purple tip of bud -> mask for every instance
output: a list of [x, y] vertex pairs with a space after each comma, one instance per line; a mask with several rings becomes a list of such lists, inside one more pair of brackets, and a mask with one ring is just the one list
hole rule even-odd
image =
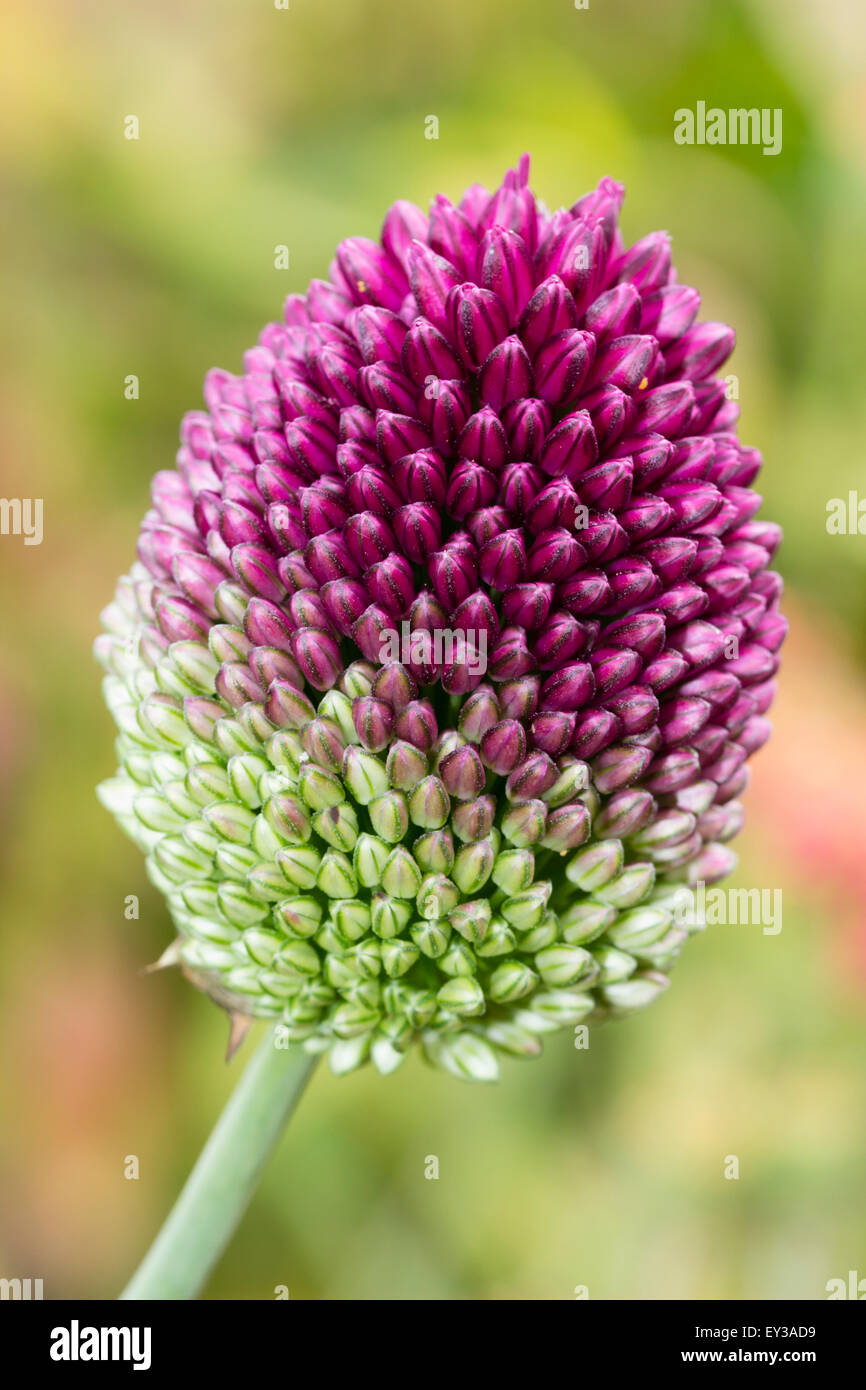
[[217, 587], [226, 577], [225, 571], [206, 556], [191, 550], [178, 552], [174, 557], [172, 564], [172, 573], [176, 583], [182, 588], [187, 598], [205, 613], [215, 619], [218, 615], [214, 600], [214, 594]]
[[376, 443], [380, 456], [389, 466], [407, 455], [429, 447], [431, 442], [429, 432], [419, 421], [412, 417], [381, 410], [376, 413]]
[[458, 269], [466, 280], [471, 278], [477, 256], [478, 236], [467, 216], [440, 193], [433, 201], [430, 214], [429, 243], [433, 250]]
[[484, 583], [496, 590], [503, 591], [520, 582], [526, 570], [526, 556], [522, 530], [513, 529], [504, 532], [499, 536], [493, 538], [482, 548], [479, 558], [479, 570]]
[[274, 602], [279, 602], [285, 595], [285, 589], [279, 574], [276, 555], [261, 545], [251, 544], [236, 545], [231, 552], [231, 560], [232, 568], [237, 578], [252, 595], [258, 595]]
[[360, 578], [360, 570], [339, 533], [334, 531], [310, 539], [305, 549], [304, 558], [307, 567], [315, 580], [320, 585], [337, 578]]
[[506, 795], [510, 801], [523, 802], [539, 798], [556, 782], [559, 775], [556, 765], [546, 753], [536, 750], [509, 774], [506, 784]]
[[348, 550], [359, 569], [363, 570], [395, 553], [397, 545], [394, 533], [386, 520], [373, 511], [358, 512], [349, 519], [343, 529], [343, 540]]
[[668, 528], [673, 522], [673, 511], [663, 499], [650, 495], [640, 495], [632, 498], [630, 503], [618, 511], [618, 522], [626, 532], [632, 547]]
[[589, 837], [592, 826], [589, 809], [581, 803], [575, 803], [551, 811], [547, 818], [545, 833], [542, 843], [544, 847], [560, 853], [576, 848], [585, 843]]
[[541, 532], [533, 542], [526, 560], [526, 570], [530, 578], [555, 582], [568, 578], [578, 570], [585, 560], [585, 551], [572, 532], [563, 527], [551, 527]]
[[526, 754], [526, 736], [521, 724], [513, 719], [506, 719], [495, 724], [482, 736], [480, 748], [482, 758], [487, 767], [498, 775], [508, 775], [522, 762]]
[[558, 275], [580, 305], [593, 294], [605, 256], [605, 235], [602, 227], [580, 217], [570, 220], [566, 219], [557, 226], [554, 215], [548, 235], [542, 243], [537, 256], [539, 276], [545, 277], [554, 274]]
[[357, 697], [352, 703], [352, 717], [355, 729], [364, 747], [375, 753], [388, 746], [394, 722], [394, 715], [391, 706], [381, 699], [371, 696]]
[[[713, 664], [725, 655], [725, 637], [718, 627], [708, 622], [697, 620], [686, 624], [669, 636], [669, 646], [682, 655], [694, 672]], [[729, 662], [727, 669], [732, 669]]]
[[660, 708], [659, 725], [665, 745], [672, 746], [689, 740], [703, 728], [711, 715], [711, 705], [706, 701], [697, 697], [680, 697], [666, 700]]
[[532, 743], [535, 748], [546, 753], [552, 758], [557, 759], [568, 749], [575, 732], [577, 717], [575, 713], [560, 711], [551, 711], [535, 714], [530, 725], [530, 734]]
[[294, 593], [306, 589], [315, 589], [317, 585], [314, 577], [307, 566], [303, 551], [298, 550], [280, 558], [278, 565], [278, 573], [288, 593]]
[[[543, 477], [536, 466], [530, 463], [513, 463], [505, 466], [499, 481], [501, 501], [508, 511], [519, 517], [528, 516], [543, 481]], [[495, 536], [495, 530], [492, 535], [485, 538], [485, 542]]]
[[532, 367], [528, 356], [519, 338], [512, 334], [495, 347], [484, 361], [479, 378], [479, 390], [482, 402], [499, 412], [510, 403], [522, 397], [532, 395]]
[[442, 549], [431, 556], [428, 565], [428, 572], [434, 591], [442, 603], [449, 611], [455, 608], [476, 589], [478, 578], [478, 566], [473, 552], [466, 549]]
[[479, 589], [458, 605], [451, 615], [452, 626], [466, 633], [469, 638], [476, 638], [480, 634], [486, 634], [489, 643], [494, 643], [499, 636], [500, 626], [496, 610], [489, 596]]
[[617, 387], [624, 392], [644, 392], [654, 378], [659, 358], [659, 346], [653, 337], [630, 334], [613, 339], [606, 344], [596, 359], [591, 378], [593, 384], [606, 383]]
[[588, 376], [595, 357], [595, 340], [592, 334], [576, 329], [568, 329], [546, 340], [538, 350], [535, 357], [534, 366], [537, 394], [552, 406], [563, 409], [575, 400]]
[[587, 658], [593, 671], [597, 699], [602, 700], [629, 685], [640, 673], [643, 663], [639, 654], [624, 647], [610, 646], [606, 645], [594, 648]]
[[499, 226], [491, 226], [484, 234], [479, 248], [477, 260], [477, 278], [483, 287], [497, 295], [505, 307], [510, 325], [516, 324], [535, 286], [535, 273], [529, 253], [523, 240], [518, 233]]
[[629, 685], [604, 698], [604, 707], [617, 718], [624, 735], [631, 737], [644, 733], [652, 729], [656, 722], [659, 714], [659, 704], [653, 690], [644, 685]]
[[499, 484], [495, 475], [479, 464], [468, 461], [461, 461], [452, 472], [446, 496], [446, 506], [450, 515], [457, 520], [464, 520], [473, 512], [488, 506], [493, 502], [499, 490]]
[[345, 744], [338, 725], [333, 721], [322, 718], [315, 718], [303, 728], [301, 737], [304, 750], [312, 761], [323, 768], [337, 771], [341, 769]]
[[462, 366], [445, 337], [427, 319], [417, 318], [407, 336], [402, 349], [402, 364], [407, 376], [421, 388], [430, 379], [459, 379], [462, 375]]
[[661, 583], [649, 562], [641, 556], [627, 556], [609, 563], [606, 571], [607, 579], [610, 586], [610, 597], [604, 611], [608, 613], [619, 613], [646, 603], [655, 598], [661, 588]]
[[463, 704], [458, 717], [458, 729], [463, 738], [475, 743], [479, 742], [485, 733], [499, 721], [499, 708], [496, 696], [491, 686], [482, 683]]
[[323, 691], [331, 688], [336, 682], [343, 668], [338, 645], [330, 634], [320, 629], [307, 628], [294, 634], [292, 638], [292, 653], [305, 678], [315, 689]]
[[534, 356], [545, 341], [555, 335], [577, 327], [579, 321], [574, 299], [561, 279], [555, 275], [551, 275], [540, 284], [529, 299], [519, 321], [519, 333], [530, 355]]
[[527, 675], [519, 678], [506, 680], [499, 688], [498, 695], [501, 711], [504, 717], [523, 721], [530, 718], [537, 712], [541, 682], [538, 676]]
[[665, 361], [669, 378], [687, 378], [698, 381], [713, 375], [729, 356], [735, 345], [735, 331], [724, 324], [716, 322], [705, 322], [696, 325], [683, 334], [666, 352]]
[[586, 663], [570, 663], [546, 679], [541, 688], [541, 708], [545, 711], [577, 711], [591, 699], [595, 685], [591, 667]]
[[532, 654], [528, 649], [525, 629], [521, 627], [504, 627], [490, 654], [488, 669], [492, 679], [499, 681], [510, 679], [531, 673], [535, 668], [536, 663]]
[[407, 455], [392, 465], [392, 479], [403, 500], [408, 503], [420, 502], [429, 504], [439, 510], [445, 501], [447, 472], [444, 460], [437, 449], [423, 449]]
[[573, 481], [581, 475], [598, 457], [598, 445], [590, 414], [584, 410], [579, 410], [563, 419], [546, 438], [540, 461], [542, 469], [551, 477], [565, 477]]
[[449, 456], [456, 451], [458, 440], [472, 411], [472, 397], [462, 380], [442, 380], [430, 377], [427, 382], [423, 394], [419, 397], [418, 410], [421, 417], [429, 431], [435, 447]]
[[314, 529], [308, 532], [302, 521], [298, 507], [296, 503], [275, 502], [270, 504], [267, 515], [268, 544], [281, 554], [288, 553], [305, 545], [309, 534], [316, 534]]
[[531, 651], [540, 669], [550, 671], [558, 669], [574, 657], [580, 655], [591, 646], [595, 636], [592, 625], [581, 622], [566, 610], [557, 610], [551, 614], [538, 633], [532, 634]]
[[679, 682], [688, 672], [689, 664], [679, 652], [671, 650], [665, 652], [645, 666], [640, 682], [654, 692], [661, 693]]
[[245, 613], [243, 622], [245, 634], [254, 645], [280, 648], [286, 652], [289, 648], [293, 628], [287, 619], [283, 608], [260, 597], [255, 597], [250, 600]]
[[622, 734], [622, 723], [616, 716], [606, 709], [589, 709], [577, 715], [574, 735], [571, 742], [571, 751], [581, 758], [590, 758], [614, 742]]
[[184, 714], [187, 724], [196, 736], [205, 742], [211, 742], [215, 724], [225, 716], [225, 709], [223, 705], [213, 700], [203, 697], [185, 697], [184, 702]]
[[226, 662], [221, 666], [216, 678], [215, 687], [219, 696], [235, 709], [250, 701], [260, 701], [264, 699], [265, 692], [247, 665], [241, 662]]
[[552, 529], [563, 529], [568, 530], [575, 525], [579, 503], [577, 494], [568, 478], [562, 477], [540, 488], [528, 508], [526, 514], [526, 524], [529, 530], [537, 535]]
[[642, 297], [639, 332], [652, 334], [663, 348], [675, 342], [688, 332], [700, 308], [700, 296], [697, 291], [687, 286], [676, 284], [666, 286]]
[[368, 606], [370, 595], [361, 581], [341, 579], [328, 582], [321, 587], [321, 597], [328, 620], [343, 636], [349, 636], [355, 623]]
[[691, 748], [683, 748], [657, 755], [652, 761], [648, 772], [643, 778], [644, 787], [654, 794], [668, 794], [681, 789], [698, 780], [701, 775], [700, 763], [697, 755]]
[[417, 388], [398, 366], [390, 363], [376, 363], [361, 368], [357, 375], [357, 384], [366, 401], [373, 410], [381, 409], [398, 413], [414, 412], [417, 395]]
[[393, 519], [395, 535], [402, 551], [411, 562], [418, 564], [423, 563], [429, 555], [439, 547], [441, 538], [441, 517], [434, 507], [423, 503], [411, 503], [395, 511]]
[[485, 785], [485, 775], [483, 765], [476, 749], [470, 744], [455, 749], [446, 755], [440, 766], [440, 776], [450, 794], [462, 801], [469, 801], [481, 795]]
[[606, 795], [630, 784], [642, 776], [653, 761], [653, 754], [650, 749], [637, 745], [623, 745], [607, 747], [593, 761], [592, 765], [594, 786], [599, 793]]
[[449, 338], [467, 367], [478, 370], [494, 348], [508, 335], [508, 315], [505, 306], [497, 294], [469, 283], [458, 285], [449, 292], [446, 307]]
[[602, 510], [618, 511], [625, 506], [631, 496], [633, 477], [632, 467], [628, 460], [620, 459], [605, 462], [589, 470], [581, 476], [578, 485], [579, 496], [584, 504]]
[[614, 278], [619, 281], [632, 283], [641, 296], [649, 295], [668, 283], [671, 269], [671, 255], [670, 240], [666, 233], [660, 232], [650, 234], [640, 240], [624, 253], [613, 269]]
[[352, 628], [352, 638], [364, 657], [378, 666], [383, 649], [393, 638], [393, 619], [391, 615], [376, 604], [370, 604], [356, 620]]
[[429, 320], [441, 331], [447, 331], [447, 317], [445, 304], [448, 292], [462, 281], [461, 275], [449, 261], [419, 241], [412, 241], [406, 253], [406, 259], [412, 291], [420, 314]]
[[398, 713], [394, 727], [396, 737], [411, 744], [423, 752], [429, 751], [433, 746], [438, 736], [438, 726], [432, 705], [426, 700], [413, 700]]
[[285, 427], [285, 436], [293, 466], [306, 481], [311, 482], [319, 475], [334, 475], [336, 471], [336, 448], [339, 441], [333, 427], [324, 421], [307, 417], [289, 422]]
[[554, 584], [532, 581], [527, 583], [517, 584], [503, 596], [501, 607], [503, 616], [506, 622], [531, 631], [542, 627], [546, 621], [550, 612], [554, 595]]
[[417, 685], [406, 667], [395, 661], [384, 664], [376, 674], [372, 685], [371, 694], [379, 700], [386, 702], [396, 715], [413, 701], [418, 695]]
[[659, 655], [665, 644], [666, 626], [662, 616], [652, 613], [639, 613], [620, 618], [609, 624], [605, 630], [605, 641], [608, 645], [633, 649], [645, 662]]
[[561, 607], [577, 616], [604, 608], [609, 600], [611, 592], [610, 585], [604, 573], [598, 570], [587, 569], [561, 584], [557, 590], [557, 601]]
[[377, 441], [377, 416], [363, 406], [354, 406], [342, 409], [339, 413], [339, 422], [338, 429], [339, 439], [342, 444], [351, 444], [375, 446]]
[[413, 241], [425, 242], [428, 234], [428, 218], [416, 205], [406, 200], [397, 200], [385, 216], [381, 236], [382, 245], [397, 264], [406, 266], [407, 251]]
[[593, 388], [582, 397], [582, 406], [590, 415], [600, 453], [610, 449], [620, 438], [634, 427], [638, 414], [638, 408], [633, 398], [612, 384], [604, 383]]
[[551, 408], [546, 401], [533, 397], [525, 397], [511, 403], [503, 412], [503, 421], [512, 458], [520, 460], [535, 461], [540, 457], [543, 446], [550, 431], [552, 420]]
[[599, 340], [608, 340], [637, 332], [640, 326], [641, 312], [641, 298], [632, 284], [624, 283], [604, 292], [587, 308], [582, 325]]
[[399, 309], [408, 288], [405, 274], [377, 243], [362, 237], [353, 237], [345, 240], [337, 247], [336, 260], [343, 280], [355, 303], [360, 304], [372, 303], [393, 311]]
[[[341, 489], [339, 494], [332, 485], [318, 484], [301, 489], [299, 496], [301, 508], [301, 516], [307, 537], [311, 538], [343, 526], [350, 515], [351, 508]], [[293, 548], [304, 543], [302, 539], [289, 546]]]
[[379, 362], [400, 363], [407, 330], [397, 315], [388, 309], [370, 306], [364, 306], [350, 313], [346, 323], [347, 330], [353, 334], [366, 364]]
[[497, 807], [495, 799], [491, 796], [480, 796], [455, 807], [452, 813], [452, 824], [457, 837], [467, 843], [486, 838], [493, 826]]
[[494, 472], [499, 472], [508, 458], [508, 441], [503, 424], [496, 413], [488, 406], [483, 406], [480, 410], [471, 415], [462, 429], [458, 442], [457, 449], [460, 458], [475, 462]]
[[638, 406], [637, 425], [639, 433], [655, 432], [669, 439], [675, 439], [687, 432], [695, 410], [696, 398], [691, 382], [673, 382], [653, 388], [645, 392]]
[[636, 834], [650, 823], [657, 810], [656, 802], [650, 793], [638, 788], [629, 788], [615, 792], [606, 802], [593, 824], [593, 832], [600, 838], [617, 838], [624, 839]]

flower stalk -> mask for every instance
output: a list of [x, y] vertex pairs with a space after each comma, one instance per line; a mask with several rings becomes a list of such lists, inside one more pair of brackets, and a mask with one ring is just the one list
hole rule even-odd
[[285, 1029], [269, 1029], [234, 1090], [165, 1223], [133, 1277], [120, 1296], [121, 1300], [190, 1300], [200, 1293], [246, 1210], [266, 1164], [296, 1106], [319, 1057], [295, 1045], [281, 1045]]

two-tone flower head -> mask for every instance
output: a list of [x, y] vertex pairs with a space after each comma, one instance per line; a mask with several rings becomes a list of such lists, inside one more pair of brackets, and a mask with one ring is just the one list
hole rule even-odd
[[339, 245], [328, 277], [287, 298], [282, 320], [268, 324], [237, 375], [215, 368], [204, 379], [205, 410], [185, 415], [175, 469], [157, 473], [131, 573], [120, 581], [96, 647], [117, 726], [119, 770], [100, 796], [144, 852], [179, 933], [166, 956], [233, 1015], [281, 1020], [289, 1038], [329, 1054], [338, 1073], [369, 1060], [389, 1073], [418, 1041], [430, 1060], [463, 1077], [495, 1078], [498, 1052], [534, 1057], [546, 1032], [638, 1009], [658, 996], [694, 922], [678, 910], [683, 884], [715, 881], [731, 869], [749, 757], [764, 741], [785, 622], [778, 609], [782, 581], [769, 567], [781, 531], [757, 517], [759, 454], [736, 439], [737, 409], [718, 374], [735, 341], [725, 324], [698, 321], [699, 293], [677, 282], [664, 232], [625, 246], [617, 223], [624, 189], [612, 180], [552, 215], [532, 196], [525, 156], [493, 195], [474, 184], [457, 205], [438, 195], [428, 215], [406, 201], [388, 210], [379, 242], [353, 236]]

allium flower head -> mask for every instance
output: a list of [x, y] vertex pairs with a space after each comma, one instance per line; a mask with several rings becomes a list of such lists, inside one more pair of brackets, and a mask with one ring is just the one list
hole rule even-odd
[[205, 377], [205, 408], [184, 417], [176, 468], [156, 474], [132, 572], [121, 580], [96, 646], [119, 735], [117, 776], [101, 788], [102, 799], [141, 848], [178, 929], [173, 954], [189, 977], [233, 1014], [284, 1021], [290, 1038], [329, 1054], [338, 1073], [368, 1060], [388, 1073], [418, 1041], [431, 1061], [463, 1077], [493, 1079], [499, 1052], [534, 1057], [546, 1032], [642, 1007], [662, 991], [692, 924], [675, 910], [682, 885], [727, 874], [750, 754], [764, 743], [784, 622], [777, 609], [782, 583], [769, 568], [780, 528], [757, 519], [759, 454], [736, 439], [737, 410], [718, 375], [735, 339], [724, 324], [698, 321], [699, 294], [677, 282], [665, 233], [625, 246], [617, 223], [624, 189], [612, 180], [551, 215], [528, 190], [526, 157], [493, 195], [475, 184], [456, 207], [439, 195], [428, 214], [403, 201], [389, 209], [379, 243], [353, 236], [339, 245], [328, 278], [287, 299], [282, 320], [266, 326], [238, 376], [215, 368]]

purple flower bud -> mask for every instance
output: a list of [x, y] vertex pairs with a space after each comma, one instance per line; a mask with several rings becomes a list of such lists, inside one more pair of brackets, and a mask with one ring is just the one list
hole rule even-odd
[[438, 509], [444, 504], [446, 490], [446, 467], [441, 455], [436, 449], [424, 449], [405, 456], [392, 466], [392, 480], [405, 501], [411, 503], [426, 503]]
[[526, 512], [526, 524], [529, 530], [537, 535], [552, 529], [568, 529], [574, 525], [579, 504], [577, 495], [570, 481], [565, 477], [557, 479], [540, 489]]
[[528, 719], [535, 714], [538, 708], [539, 695], [541, 682], [539, 677], [528, 675], [520, 678], [507, 680], [500, 686], [498, 694], [501, 712], [504, 718], [520, 720]]
[[591, 667], [586, 662], [570, 663], [546, 679], [541, 688], [541, 706], [542, 710], [576, 711], [592, 697], [594, 689], [594, 680]]
[[488, 406], [484, 406], [478, 411], [469, 417], [461, 432], [458, 442], [457, 451], [460, 457], [480, 464], [494, 472], [498, 472], [504, 465], [508, 457], [508, 442], [504, 427], [497, 414]]
[[359, 616], [352, 628], [352, 636], [353, 640], [366, 659], [378, 665], [384, 645], [392, 636], [392, 617], [376, 604], [372, 604]]
[[549, 475], [555, 477], [565, 477], [574, 482], [598, 457], [597, 441], [590, 416], [584, 409], [571, 414], [561, 421], [548, 436], [543, 449], [540, 462], [543, 470]]
[[495, 724], [485, 732], [481, 740], [480, 749], [482, 758], [487, 767], [498, 775], [508, 775], [522, 762], [526, 754], [526, 735], [520, 723], [513, 719], [505, 719]]
[[430, 215], [429, 244], [437, 254], [443, 257], [460, 271], [465, 279], [470, 279], [475, 267], [478, 248], [478, 237], [468, 217], [440, 193], [433, 201]]
[[460, 435], [472, 411], [472, 399], [468, 390], [462, 381], [431, 379], [418, 404], [419, 415], [427, 427], [435, 447], [445, 454], [451, 454], [455, 452]]
[[543, 278], [553, 274], [558, 274], [580, 305], [592, 297], [605, 257], [605, 235], [601, 225], [579, 218], [567, 222], [542, 243], [537, 256], [539, 276]]
[[510, 529], [488, 541], [482, 549], [479, 556], [479, 567], [481, 578], [492, 589], [503, 591], [510, 588], [522, 579], [526, 568], [526, 556], [522, 530]]
[[622, 745], [607, 748], [595, 757], [592, 764], [593, 782], [597, 791], [603, 795], [607, 795], [635, 781], [642, 776], [653, 761], [653, 754], [649, 749], [636, 745]]
[[490, 505], [496, 496], [499, 486], [496, 475], [475, 462], [463, 461], [458, 464], [452, 473], [446, 497], [446, 506], [450, 515], [456, 519], [463, 520], [473, 512]]
[[338, 433], [341, 444], [375, 445], [377, 441], [377, 415], [361, 406], [343, 408], [339, 413]]
[[391, 207], [385, 217], [382, 230], [381, 239], [383, 247], [398, 264], [405, 266], [408, 249], [413, 241], [425, 242], [428, 232], [428, 220], [422, 210], [408, 200], [398, 200]]
[[396, 661], [386, 663], [375, 675], [370, 693], [373, 697], [388, 704], [395, 714], [402, 710], [414, 700], [418, 693], [417, 687], [407, 668]]
[[621, 646], [606, 645], [595, 648], [587, 657], [593, 672], [597, 698], [602, 700], [629, 685], [639, 674], [643, 665], [641, 658], [637, 653]]
[[335, 530], [311, 539], [304, 551], [304, 560], [311, 574], [320, 585], [334, 579], [343, 578], [360, 578], [359, 568], [342, 538]]
[[448, 293], [453, 287], [461, 283], [462, 277], [450, 262], [419, 241], [413, 241], [407, 249], [406, 260], [412, 289], [420, 314], [429, 320], [441, 331], [447, 332], [447, 316], [445, 304]]
[[389, 478], [380, 468], [365, 464], [349, 478], [346, 491], [349, 502], [355, 511], [370, 511], [383, 516], [387, 516], [400, 505], [400, 497]]
[[398, 544], [408, 559], [417, 564], [421, 564], [430, 553], [438, 548], [441, 538], [441, 516], [432, 506], [422, 503], [411, 503], [398, 509], [393, 515], [394, 531]]
[[466, 634], [475, 634], [486, 633], [489, 644], [495, 642], [499, 635], [500, 626], [496, 611], [489, 597], [485, 592], [478, 590], [463, 600], [451, 614], [451, 618], [454, 628], [463, 630]]
[[729, 356], [735, 346], [735, 332], [725, 324], [713, 322], [705, 322], [696, 325], [683, 334], [666, 352], [665, 357], [668, 377], [687, 378], [698, 381], [713, 375]]
[[373, 303], [395, 311], [399, 309], [407, 289], [406, 277], [376, 242], [362, 237], [352, 237], [343, 241], [337, 249], [336, 260], [344, 281], [354, 301], [359, 304]]
[[339, 772], [342, 765], [345, 742], [338, 726], [333, 720], [317, 717], [309, 722], [302, 731], [302, 744], [309, 758], [317, 765], [330, 770]]
[[510, 801], [522, 802], [538, 799], [557, 781], [558, 773], [556, 765], [548, 755], [540, 750], [531, 754], [509, 774], [506, 784], [506, 795]]
[[323, 691], [332, 688], [342, 671], [342, 664], [338, 644], [326, 631], [314, 628], [306, 628], [294, 634], [292, 638], [292, 653], [306, 680], [316, 689]]
[[364, 585], [359, 581], [348, 579], [341, 579], [328, 582], [322, 586], [321, 595], [327, 617], [334, 628], [345, 636], [350, 634], [355, 623], [368, 606], [370, 596]]
[[644, 790], [636, 788], [628, 788], [616, 792], [608, 799], [593, 824], [593, 831], [600, 838], [611, 838], [626, 839], [638, 833], [648, 825], [656, 813], [656, 803], [651, 794]]
[[256, 594], [273, 602], [279, 602], [285, 595], [285, 588], [279, 575], [276, 558], [271, 551], [263, 546], [254, 544], [235, 545], [231, 552], [231, 566], [237, 578], [251, 594]]
[[556, 759], [566, 752], [574, 735], [577, 721], [576, 713], [561, 711], [550, 711], [537, 714], [531, 720], [530, 733], [533, 747]]
[[530, 578], [555, 582], [569, 577], [577, 571], [585, 560], [585, 552], [571, 531], [561, 527], [551, 527], [541, 532], [533, 542], [526, 560], [526, 569]]
[[554, 597], [554, 585], [540, 581], [533, 581], [516, 585], [503, 596], [501, 607], [505, 622], [522, 627], [529, 631], [542, 627], [548, 617]]
[[352, 516], [343, 528], [343, 538], [349, 552], [360, 569], [364, 570], [393, 554], [396, 549], [395, 535], [387, 521], [382, 517], [371, 511], [362, 511]]
[[558, 276], [552, 274], [540, 284], [531, 296], [520, 318], [519, 333], [530, 355], [534, 356], [545, 341], [555, 335], [578, 327], [579, 319], [573, 296]]
[[428, 565], [428, 572], [434, 591], [447, 610], [453, 610], [476, 589], [478, 578], [478, 566], [473, 553], [466, 550], [442, 549], [431, 556]]
[[700, 765], [697, 755], [689, 748], [682, 748], [656, 756], [651, 762], [648, 773], [643, 777], [644, 787], [655, 794], [668, 794], [686, 786], [695, 781], [700, 774]]
[[584, 473], [579, 480], [578, 490], [582, 501], [589, 506], [617, 511], [627, 503], [631, 494], [632, 486], [632, 469], [628, 460], [620, 459], [602, 463]]
[[700, 297], [697, 291], [687, 286], [675, 284], [665, 286], [643, 297], [641, 311], [640, 332], [653, 334], [663, 348], [681, 338], [690, 328], [700, 307]]
[[462, 801], [469, 801], [481, 795], [485, 784], [485, 772], [480, 758], [473, 745], [464, 745], [447, 754], [440, 766], [440, 776], [450, 794]]
[[614, 385], [606, 383], [595, 387], [582, 397], [582, 406], [589, 414], [597, 440], [599, 452], [603, 453], [610, 448], [625, 434], [632, 429], [637, 418], [638, 410], [634, 400]]
[[621, 612], [650, 601], [661, 590], [661, 584], [648, 561], [640, 556], [629, 556], [613, 561], [607, 568], [606, 574], [610, 587], [610, 598], [605, 608], [606, 612]]
[[658, 345], [654, 337], [631, 334], [609, 340], [597, 356], [590, 380], [594, 385], [604, 381], [626, 392], [645, 391], [654, 376], [659, 357]]
[[583, 758], [590, 758], [616, 740], [622, 733], [622, 722], [610, 711], [603, 709], [588, 709], [577, 714], [575, 730], [571, 743], [572, 752]]
[[446, 379], [459, 379], [462, 374], [461, 364], [446, 339], [430, 322], [423, 318], [417, 318], [405, 338], [401, 358], [404, 370], [409, 378], [422, 388], [429, 378]]
[[500, 636], [491, 651], [488, 667], [490, 675], [494, 680], [501, 681], [528, 674], [534, 670], [536, 663], [528, 648], [525, 629], [521, 627], [506, 627], [501, 631]]
[[350, 514], [350, 504], [346, 498], [336, 493], [331, 487], [326, 487], [319, 484], [301, 489], [300, 494], [301, 514], [307, 537], [313, 537], [343, 526]]
[[503, 412], [503, 420], [512, 457], [532, 461], [537, 460], [550, 430], [552, 418], [550, 406], [541, 399], [529, 397], [511, 402]]
[[632, 283], [642, 296], [648, 295], [666, 285], [670, 276], [671, 266], [670, 240], [666, 233], [659, 232], [650, 234], [636, 243], [621, 257], [613, 272], [618, 281]]
[[[514, 463], [506, 466], [501, 475], [499, 482], [501, 499], [504, 506], [517, 517], [524, 517], [529, 514], [544, 479], [535, 465], [528, 463]], [[484, 540], [495, 539], [495, 534]]]
[[538, 350], [534, 362], [537, 395], [555, 407], [564, 408], [575, 400], [589, 374], [595, 355], [595, 340], [591, 334], [575, 329], [569, 329], [546, 340]]
[[525, 243], [518, 233], [499, 226], [492, 226], [484, 234], [479, 248], [477, 262], [479, 283], [486, 289], [496, 294], [505, 307], [510, 325], [516, 324], [532, 292], [535, 282], [535, 273]]
[[288, 621], [282, 607], [260, 597], [254, 597], [249, 602], [244, 617], [244, 631], [251, 642], [255, 645], [280, 648], [285, 651], [289, 650], [292, 627]]
[[385, 362], [362, 367], [357, 374], [358, 387], [368, 405], [375, 410], [384, 410], [397, 413], [408, 413], [414, 411], [417, 394], [417, 389], [399, 366]]
[[546, 848], [561, 853], [578, 847], [586, 842], [590, 835], [592, 824], [589, 810], [582, 803], [575, 803], [552, 810], [548, 814], [545, 833], [541, 843]]
[[284, 681], [274, 681], [269, 689], [265, 703], [265, 712], [269, 720], [278, 728], [302, 729], [315, 715], [315, 711], [307, 696]]
[[355, 729], [363, 746], [373, 752], [378, 752], [388, 746], [394, 721], [394, 714], [389, 704], [372, 696], [355, 698], [352, 703], [352, 717]]
[[432, 705], [426, 700], [413, 700], [397, 714], [394, 729], [395, 734], [399, 739], [404, 740], [423, 752], [430, 751], [438, 736], [438, 726]]
[[646, 391], [638, 405], [637, 426], [640, 433], [655, 432], [669, 439], [675, 439], [688, 431], [696, 405], [694, 390], [690, 382], [670, 382]]
[[575, 615], [598, 611], [606, 606], [610, 598], [611, 588], [605, 574], [598, 570], [586, 569], [559, 586], [556, 595], [558, 605]]
[[376, 413], [376, 441], [379, 454], [387, 464], [392, 465], [398, 460], [419, 450], [428, 448], [431, 442], [429, 431], [417, 420], [411, 417], [381, 410]]
[[584, 327], [599, 339], [609, 340], [636, 333], [640, 327], [641, 309], [641, 299], [633, 285], [623, 282], [600, 295], [588, 308], [584, 317]]
[[621, 726], [623, 734], [630, 737], [644, 733], [653, 728], [659, 713], [659, 704], [653, 690], [644, 685], [629, 685], [604, 697], [604, 707], [617, 718]]
[[494, 348], [506, 337], [508, 330], [508, 315], [505, 307], [498, 295], [473, 284], [466, 283], [455, 286], [449, 293], [446, 306], [449, 336], [466, 366], [473, 370], [478, 370]]
[[524, 348], [516, 334], [506, 338], [492, 350], [482, 365], [479, 378], [479, 391], [482, 401], [493, 409], [500, 412], [511, 402], [532, 393], [532, 366]]
[[581, 654], [587, 649], [593, 640], [591, 628], [565, 610], [552, 612], [539, 631], [533, 634], [531, 645], [532, 654], [541, 670], [556, 670], [572, 658]]
[[381, 362], [400, 363], [407, 330], [396, 314], [387, 309], [370, 306], [363, 306], [352, 313], [347, 320], [347, 326], [356, 339], [365, 363], [370, 364]]
[[452, 824], [455, 834], [465, 843], [471, 843], [484, 838], [489, 834], [493, 826], [496, 810], [496, 800], [491, 796], [480, 796], [473, 800], [467, 800], [453, 809], [452, 816]]

